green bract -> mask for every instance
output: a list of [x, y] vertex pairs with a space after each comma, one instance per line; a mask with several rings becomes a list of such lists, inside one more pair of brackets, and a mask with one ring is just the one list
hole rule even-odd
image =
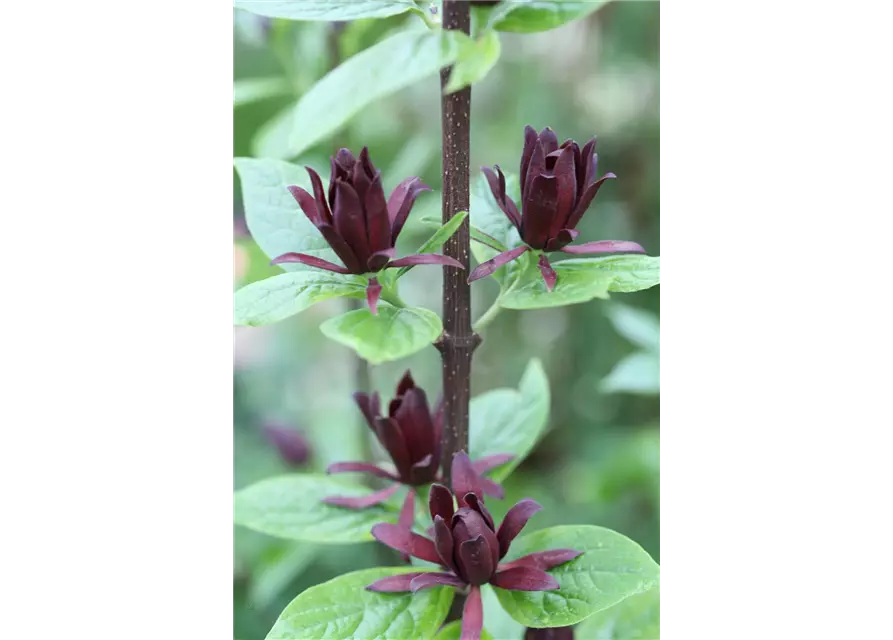
[[421, 11], [412, 0], [240, 0], [235, 0], [234, 6], [262, 16], [295, 20], [318, 21], [344, 21], [365, 18], [379, 18], [399, 14], [410, 10]]
[[492, 12], [489, 24], [497, 30], [524, 33], [532, 33], [556, 28], [590, 14], [607, 4], [608, 0], [513, 0], [509, 2], [503, 2]]
[[366, 281], [362, 277], [328, 273], [317, 269], [291, 273], [285, 273], [250, 284], [236, 292], [234, 298], [234, 324], [255, 326], [268, 324], [279, 321], [304, 310], [314, 304], [331, 298], [342, 297], [361, 298], [365, 297]]
[[612, 607], [597, 613], [584, 620], [574, 631], [580, 639], [606, 640], [660, 640], [660, 590], [659, 585], [646, 592], [629, 597]]
[[400, 308], [385, 304], [380, 304], [377, 315], [372, 315], [368, 309], [355, 310], [326, 321], [319, 327], [323, 334], [332, 339], [353, 349], [363, 358], [373, 364], [400, 359], [416, 352], [431, 344], [442, 333], [442, 324], [439, 316], [431, 311], [421, 308]]

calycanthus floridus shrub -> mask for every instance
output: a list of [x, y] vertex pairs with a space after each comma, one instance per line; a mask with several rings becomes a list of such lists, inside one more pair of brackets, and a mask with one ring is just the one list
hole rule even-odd
[[[496, 60], [483, 60], [500, 31], [534, 32], [552, 28], [595, 10], [580, 2], [514, 3], [443, 1], [440, 13], [411, 1], [337, 0], [290, 3], [235, 2], [237, 7], [276, 18], [336, 21], [414, 13], [429, 29], [398, 32], [341, 64], [329, 74], [362, 82], [367, 72], [412, 57], [413, 67], [433, 74], [442, 68], [444, 145], [443, 223], [415, 254], [398, 258], [394, 247], [419, 195], [430, 190], [417, 175], [404, 179], [386, 198], [382, 178], [365, 146], [357, 157], [343, 148], [332, 157], [327, 189], [316, 169], [307, 166], [304, 184], [299, 167], [273, 160], [237, 158], [248, 223], [260, 247], [286, 272], [241, 288], [235, 295], [235, 324], [260, 325], [282, 320], [322, 300], [339, 297], [366, 299], [366, 306], [326, 320], [320, 330], [373, 364], [400, 359], [434, 344], [443, 357], [443, 392], [433, 406], [407, 370], [385, 408], [379, 394], [357, 389], [353, 400], [390, 462], [347, 460], [328, 465], [327, 474], [293, 473], [261, 481], [235, 493], [235, 523], [280, 538], [324, 544], [356, 544], [375, 540], [399, 552], [395, 565], [347, 573], [297, 594], [278, 619], [267, 638], [458, 638], [470, 640], [489, 637], [487, 607], [499, 607], [518, 623], [519, 638], [573, 638], [575, 625], [604, 616], [633, 616], [659, 607], [659, 567], [639, 545], [619, 533], [592, 525], [562, 525], [521, 535], [526, 523], [542, 507], [529, 497], [516, 503], [497, 525], [485, 501], [504, 498], [501, 483], [530, 452], [548, 424], [549, 385], [539, 361], [532, 360], [514, 393], [490, 392], [470, 398], [471, 357], [484, 327], [502, 310], [563, 306], [656, 286], [659, 281], [659, 262], [634, 241], [601, 240], [577, 243], [577, 225], [612, 172], [596, 178], [595, 137], [582, 146], [570, 139], [561, 144], [552, 129], [525, 128], [517, 177], [485, 166], [476, 182], [467, 178], [471, 84], [480, 81]], [[314, 86], [297, 104], [290, 151], [295, 155], [324, 138], [352, 115], [342, 102], [369, 100], [362, 92], [337, 100]], [[444, 320], [428, 309], [408, 306], [399, 295], [399, 279], [414, 265], [444, 266]], [[494, 305], [471, 324], [469, 282], [492, 276], [501, 288]], [[268, 435], [288, 460], [304, 463], [307, 449], [297, 434], [276, 428]], [[305, 113], [328, 113], [324, 124], [302, 121]], [[460, 616], [447, 619], [455, 597], [464, 598]], [[478, 195], [470, 212], [462, 210], [473, 188]], [[404, 86], [396, 75], [387, 87], [392, 91]], [[549, 262], [561, 253], [585, 257]], [[361, 474], [373, 478], [380, 488], [367, 487]], [[471, 271], [470, 252], [480, 264]], [[332, 87], [327, 75], [318, 86]]]

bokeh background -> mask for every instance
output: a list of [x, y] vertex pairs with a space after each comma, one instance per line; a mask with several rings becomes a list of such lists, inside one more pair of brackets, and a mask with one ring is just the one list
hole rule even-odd
[[[534, 311], [505, 311], [484, 330], [484, 341], [474, 357], [472, 394], [500, 387], [516, 387], [529, 359], [539, 357], [548, 371], [552, 398], [548, 432], [534, 451], [506, 482], [507, 500], [491, 504], [497, 519], [518, 499], [531, 496], [546, 508], [529, 523], [529, 530], [560, 524], [596, 524], [612, 528], [638, 541], [659, 563], [659, 286], [649, 290], [573, 306]], [[600, 172], [613, 171], [620, 178], [605, 185], [579, 227], [582, 240], [629, 239], [641, 243], [651, 255], [659, 255], [659, 4], [655, 2], [613, 2], [586, 18], [551, 31], [531, 35], [501, 34], [502, 54], [497, 66], [472, 91], [472, 168], [496, 163], [517, 173], [524, 125], [551, 126], [561, 140], [571, 137], [581, 143], [597, 134]], [[322, 471], [329, 462], [380, 454], [350, 397], [360, 375], [387, 400], [406, 368], [433, 399], [440, 391], [440, 358], [433, 347], [395, 363], [365, 368], [347, 348], [326, 339], [317, 328], [322, 321], [345, 310], [349, 301], [332, 299], [278, 324], [260, 328], [237, 327], [234, 336], [234, 476], [236, 489], [270, 476], [293, 471]], [[336, 64], [400, 28], [411, 16], [337, 24], [268, 20], [234, 9], [235, 82], [267, 97], [253, 99], [249, 90], [234, 97], [234, 156], [282, 157], [290, 110], [297, 98]], [[438, 80], [433, 77], [371, 106], [328, 142], [293, 160], [316, 167], [327, 181], [329, 154], [342, 145], [357, 153], [364, 144], [384, 177], [386, 193], [407, 175], [418, 175], [436, 191], [421, 196], [399, 241], [398, 256], [412, 252], [432, 233], [419, 218], [440, 215], [440, 121]], [[305, 588], [350, 570], [396, 563], [396, 557], [375, 543], [331, 547], [277, 540], [236, 527], [234, 534], [234, 638], [262, 640], [283, 608]], [[253, 242], [244, 223], [238, 176], [234, 173], [234, 286], [241, 286], [279, 272]], [[440, 268], [418, 268], [401, 280], [401, 295], [408, 303], [440, 311]], [[473, 317], [479, 316], [495, 298], [497, 287], [489, 278], [473, 285]], [[303, 447], [286, 451], [277, 446], [272, 428], [300, 434]]]

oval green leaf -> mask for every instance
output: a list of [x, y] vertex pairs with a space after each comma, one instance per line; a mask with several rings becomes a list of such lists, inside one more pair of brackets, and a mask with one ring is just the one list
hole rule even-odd
[[660, 361], [659, 354], [648, 352], [638, 352], [630, 355], [620, 361], [600, 383], [600, 389], [606, 393], [613, 393], [622, 392], [645, 395], [655, 395], [660, 393]]
[[288, 94], [290, 89], [287, 83], [283, 78], [275, 77], [267, 78], [247, 78], [234, 81], [234, 95], [233, 102], [234, 108], [269, 98]]
[[[444, 626], [437, 635], [435, 640], [460, 640], [461, 632], [462, 620], [456, 620]], [[480, 640], [493, 640], [493, 636], [484, 628], [481, 633]]]
[[494, 481], [502, 482], [530, 452], [544, 432], [548, 422], [550, 395], [548, 379], [539, 359], [532, 359], [524, 372], [518, 390], [506, 388], [492, 390], [473, 398], [470, 403], [469, 430], [469, 445], [470, 455], [473, 460], [489, 455], [512, 454], [516, 456], [514, 460], [494, 470], [488, 474]]
[[364, 359], [375, 365], [405, 357], [419, 351], [432, 343], [442, 333], [442, 324], [439, 316], [433, 312], [422, 308], [399, 308], [386, 304], [379, 304], [377, 315], [372, 315], [368, 309], [355, 310], [326, 321], [319, 327], [323, 334], [332, 339], [353, 349]]
[[398, 33], [353, 56], [325, 76], [303, 95], [296, 106], [289, 146], [292, 155], [296, 155], [328, 137], [371, 103], [438, 72], [441, 67], [449, 64], [455, 56], [458, 46], [443, 46], [440, 30], [411, 30]]
[[556, 28], [590, 14], [607, 4], [608, 0], [515, 0], [511, 2], [503, 2], [492, 12], [489, 23], [491, 27], [497, 30], [524, 33], [538, 32]]
[[[342, 263], [315, 227], [307, 218], [286, 188], [290, 185], [297, 185], [310, 191], [309, 178], [304, 168], [278, 160], [269, 159], [235, 158], [234, 163], [240, 178], [247, 225], [253, 238], [265, 253], [272, 259], [289, 252], [305, 253], [338, 264]], [[286, 271], [319, 271], [315, 268], [295, 263], [279, 265]]]
[[660, 590], [658, 585], [647, 592], [629, 597], [613, 607], [595, 614], [584, 620], [575, 630], [576, 637], [594, 640], [660, 640]]
[[512, 285], [500, 299], [500, 305], [505, 308], [516, 309], [532, 309], [571, 305], [586, 302], [596, 298], [608, 298], [612, 277], [604, 272], [594, 269], [566, 264], [572, 261], [565, 261], [551, 264], [558, 278], [555, 288], [549, 292], [539, 270], [534, 266], [527, 268], [518, 283]]
[[647, 591], [659, 583], [659, 567], [645, 550], [632, 540], [612, 530], [595, 526], [582, 525], [552, 527], [521, 537], [513, 541], [506, 561], [534, 552], [557, 548], [571, 548], [585, 552], [580, 557], [547, 571], [559, 582], [559, 590], [540, 592], [509, 591], [495, 588], [498, 597], [505, 610], [517, 621], [529, 627], [537, 628], [573, 625], [598, 612], [609, 608], [629, 597]]
[[413, 567], [387, 567], [369, 569], [348, 573], [306, 590], [295, 598], [283, 611], [265, 640], [323, 640], [432, 639], [447, 615], [454, 596], [454, 590], [449, 587], [436, 587], [422, 590], [416, 593], [378, 593], [365, 590], [366, 586], [381, 578], [416, 571]]
[[266, 479], [234, 493], [234, 523], [279, 538], [334, 544], [354, 543], [372, 540], [371, 527], [380, 522], [396, 522], [398, 512], [384, 506], [376, 506], [361, 510], [355, 510], [329, 505], [320, 501], [323, 497], [335, 495], [360, 496], [372, 493], [369, 488], [343, 480], [321, 475], [293, 474]]
[[448, 94], [480, 81], [487, 75], [499, 59], [501, 48], [499, 37], [495, 31], [487, 30], [477, 40], [469, 37], [460, 37], [457, 58], [451, 69], [449, 80], [444, 92]]
[[[419, 254], [426, 253], [433, 253], [445, 243], [458, 229], [467, 216], [467, 212], [463, 211], [456, 213], [449, 221], [449, 222], [441, 227], [415, 252]], [[395, 280], [401, 277], [413, 267], [411, 266], [403, 266], [397, 272]]]
[[365, 298], [366, 283], [361, 277], [337, 274], [317, 270], [281, 274], [248, 285], [235, 292], [234, 299], [234, 325], [258, 326], [277, 322], [302, 311], [318, 302], [332, 298], [340, 297]]
[[617, 303], [613, 303], [606, 308], [606, 314], [617, 332], [634, 344], [649, 351], [658, 352], [660, 344], [660, 328], [658, 316], [648, 311]]
[[412, 0], [302, 0], [298, 2], [291, 0], [235, 0], [233, 6], [262, 16], [307, 21], [346, 21], [363, 18], [380, 18], [398, 14], [411, 10], [419, 12], [419, 9]]
[[580, 269], [610, 275], [611, 279], [608, 291], [613, 292], [634, 292], [650, 288], [660, 283], [660, 257], [640, 254], [622, 254], [599, 257], [570, 259], [552, 265], [556, 267], [560, 265], [567, 269]]

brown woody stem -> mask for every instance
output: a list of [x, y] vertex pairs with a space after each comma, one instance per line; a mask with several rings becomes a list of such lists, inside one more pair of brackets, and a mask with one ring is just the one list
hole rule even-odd
[[[442, 355], [444, 402], [444, 422], [441, 466], [446, 484], [451, 485], [450, 471], [453, 456], [458, 450], [468, 450], [468, 424], [470, 393], [470, 380], [472, 353], [481, 340], [472, 330], [470, 289], [467, 279], [470, 270], [469, 223], [467, 217], [458, 230], [444, 245], [444, 254], [460, 261], [465, 267], [465, 271], [450, 267], [444, 267], [443, 300], [443, 333], [436, 344]], [[442, 221], [445, 225], [458, 212], [469, 210], [469, 165], [471, 88], [467, 87], [459, 91], [441, 96], [443, 153], [442, 160], [443, 182]], [[468, 2], [460, 0], [443, 0], [442, 28], [470, 32], [470, 11]], [[441, 69], [441, 92], [447, 86], [451, 67]]]

